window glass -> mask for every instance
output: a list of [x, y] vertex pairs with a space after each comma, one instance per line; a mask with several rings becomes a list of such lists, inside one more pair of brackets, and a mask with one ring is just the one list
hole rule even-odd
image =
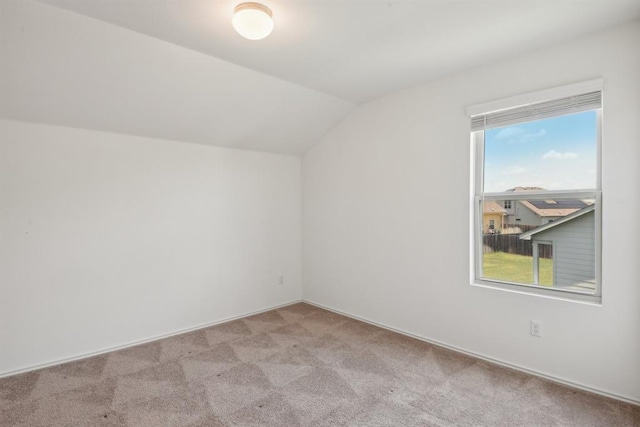
[[[513, 215], [505, 211], [497, 212], [485, 208], [483, 214], [485, 218], [500, 216], [501, 220], [489, 218], [488, 222], [498, 221], [504, 225], [498, 230], [485, 230], [482, 235], [482, 278], [520, 285], [533, 285], [569, 291], [588, 292], [595, 290], [595, 237], [596, 233], [595, 212], [595, 199], [576, 199], [541, 200], [531, 199], [513, 201]], [[483, 207], [501, 205], [502, 201], [482, 201]]]
[[597, 187], [597, 111], [591, 111], [560, 116], [542, 120], [521, 123], [510, 126], [485, 130], [484, 175], [484, 192], [500, 192], [519, 187], [555, 190], [592, 189]]

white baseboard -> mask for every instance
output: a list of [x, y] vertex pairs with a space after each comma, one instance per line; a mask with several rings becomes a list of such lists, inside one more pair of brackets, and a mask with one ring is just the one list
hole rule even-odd
[[302, 302], [354, 319], [406, 336], [463, 354], [494, 364], [525, 373], [557, 383], [606, 397], [636, 405], [640, 405], [640, 400], [630, 397], [608, 392], [594, 388], [556, 376], [533, 370], [501, 360], [431, 339], [410, 333], [358, 316], [338, 310], [310, 301], [303, 299]]
[[625, 396], [600, 390], [555, 376], [533, 370], [501, 360], [431, 339], [410, 333], [358, 316], [303, 299], [290, 302], [204, 324], [145, 339], [132, 342], [122, 345], [107, 348], [96, 351], [32, 366], [17, 370], [0, 373], [0, 378], [11, 376], [65, 363], [79, 360], [155, 341], [177, 335], [213, 326], [302, 302], [363, 322], [435, 345], [492, 363], [522, 372], [554, 382], [596, 394], [640, 406], [640, 400]]
[[0, 378], [11, 376], [70, 362], [84, 359], [110, 352], [120, 350], [139, 345], [181, 334], [209, 327], [254, 315], [302, 302], [300, 299], [290, 302], [247, 313], [200, 325], [149, 338], [128, 343], [91, 352], [85, 353], [75, 356], [56, 360], [11, 371], [4, 372], [0, 372]]

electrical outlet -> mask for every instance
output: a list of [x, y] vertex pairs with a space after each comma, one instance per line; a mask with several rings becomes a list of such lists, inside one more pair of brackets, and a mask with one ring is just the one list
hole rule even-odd
[[538, 337], [542, 337], [542, 323], [538, 321], [532, 320], [530, 320], [530, 335]]
[[284, 284], [284, 276], [280, 275], [282, 276], [279, 276], [279, 284], [282, 285]]

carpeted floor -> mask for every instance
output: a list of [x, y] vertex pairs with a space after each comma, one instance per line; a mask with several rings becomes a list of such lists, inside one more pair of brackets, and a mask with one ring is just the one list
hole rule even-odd
[[0, 425], [61, 426], [126, 425], [133, 426], [300, 426], [581, 426], [640, 426], [640, 407], [597, 396], [493, 365], [301, 303], [208, 328], [111, 353], [11, 377], [0, 379]]

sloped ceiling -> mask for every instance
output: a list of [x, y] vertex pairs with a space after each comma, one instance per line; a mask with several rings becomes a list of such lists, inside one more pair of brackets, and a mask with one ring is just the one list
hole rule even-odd
[[1, 0], [2, 96], [0, 103], [2, 117], [285, 154], [301, 154], [317, 141], [357, 104], [458, 71], [536, 49], [639, 18], [640, 0], [295, 0], [263, 0], [273, 11], [276, 28], [269, 38], [258, 42], [241, 39], [229, 25], [236, 0]]
[[1, 0], [0, 29], [2, 60], [0, 64], [0, 117], [35, 122], [266, 152], [299, 155], [316, 142], [354, 107], [353, 103], [213, 57], [100, 21], [29, 0]]

